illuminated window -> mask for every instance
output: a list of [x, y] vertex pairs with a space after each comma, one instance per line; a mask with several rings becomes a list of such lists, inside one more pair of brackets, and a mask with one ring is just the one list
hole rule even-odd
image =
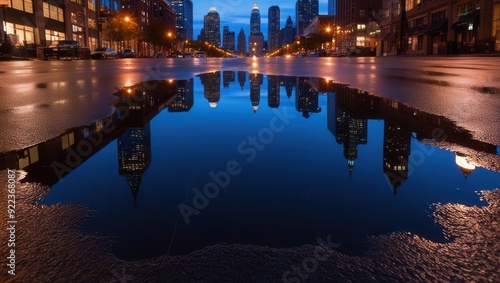
[[14, 9], [24, 11], [29, 13], [33, 13], [33, 1], [31, 0], [11, 0], [11, 7]]
[[72, 131], [71, 133], [61, 136], [61, 140], [62, 148], [63, 150], [69, 147], [75, 143], [74, 137], [74, 133]]
[[88, 9], [94, 11], [96, 10], [95, 0], [88, 0]]
[[46, 29], [45, 32], [47, 43], [50, 45], [51, 42], [54, 41], [61, 40], [65, 40], [65, 34], [64, 32], [60, 32]]
[[7, 23], [6, 26], [6, 31], [9, 36], [11, 36], [11, 43], [14, 45], [23, 45], [25, 40], [28, 44], [34, 43], [34, 28], [29, 26], [20, 25], [20, 24]]

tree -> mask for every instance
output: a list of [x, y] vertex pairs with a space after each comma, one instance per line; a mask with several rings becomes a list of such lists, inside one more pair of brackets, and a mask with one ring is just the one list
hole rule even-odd
[[109, 18], [108, 23], [105, 29], [110, 35], [112, 39], [118, 42], [127, 41], [138, 38], [140, 34], [139, 26], [136, 21], [125, 12], [119, 11], [114, 14]]

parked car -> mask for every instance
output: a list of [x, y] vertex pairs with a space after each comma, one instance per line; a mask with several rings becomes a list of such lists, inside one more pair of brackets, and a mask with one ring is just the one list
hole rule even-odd
[[109, 57], [113, 57], [114, 59], [117, 55], [117, 52], [112, 48], [106, 48], [102, 47], [100, 48], [96, 48], [90, 55], [92, 59], [106, 59]]
[[184, 58], [192, 58], [193, 57], [191, 53], [185, 53], [184, 56]]
[[133, 51], [135, 50], [129, 49], [124, 49], [119, 55], [120, 58], [135, 58], [136, 56], [135, 52]]

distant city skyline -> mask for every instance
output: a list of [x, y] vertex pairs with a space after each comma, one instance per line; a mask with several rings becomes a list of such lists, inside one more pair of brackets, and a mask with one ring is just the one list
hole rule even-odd
[[[233, 1], [223, 0], [211, 1], [193, 0], [193, 30], [195, 40], [203, 27], [203, 18], [208, 12], [211, 7], [215, 7], [220, 15], [220, 27], [229, 26], [230, 31], [239, 31], [242, 27], [247, 37], [250, 33], [250, 15], [255, 1], [258, 6], [261, 14], [261, 30], [264, 34], [265, 40], [268, 40], [268, 11], [269, 7], [277, 5], [280, 9], [281, 27], [283, 28], [288, 17], [291, 16], [295, 27], [295, 8], [296, 0], [276, 0], [268, 1], [260, 0], [254, 1], [252, 0], [237, 0]], [[327, 15], [328, 11], [328, 0], [319, 0], [319, 14]]]

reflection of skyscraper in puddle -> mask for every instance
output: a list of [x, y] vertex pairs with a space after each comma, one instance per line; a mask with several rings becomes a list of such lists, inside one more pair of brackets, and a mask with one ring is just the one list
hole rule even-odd
[[255, 114], [257, 110], [260, 102], [260, 87], [263, 82], [263, 75], [261, 74], [256, 74], [252, 73], [249, 78], [250, 82], [250, 97], [252, 105], [253, 111]]
[[318, 93], [312, 86], [307, 83], [308, 79], [304, 77], [297, 77], [296, 86], [296, 110], [303, 113], [303, 117], [308, 118], [310, 117], [310, 113], [318, 113], [322, 110], [318, 105]]
[[238, 71], [238, 81], [240, 85], [242, 91], [244, 88], [244, 87], [246, 80], [246, 72], [242, 71]]
[[217, 107], [217, 105], [220, 99], [221, 71], [217, 71], [212, 73], [202, 74], [200, 76], [201, 81], [204, 86], [204, 96], [208, 101], [211, 108], [213, 108]]
[[279, 76], [272, 75], [268, 75], [267, 77], [268, 81], [268, 106], [272, 108], [278, 108], [280, 104], [280, 83]]
[[180, 80], [177, 81], [177, 95], [169, 105], [168, 108], [168, 112], [185, 112], [189, 111], [192, 107], [194, 103], [194, 80], [192, 79]]
[[293, 93], [293, 88], [295, 87], [296, 79], [295, 77], [287, 76], [285, 76], [284, 79], [283, 79], [286, 92], [288, 98], [292, 98], [291, 97]]
[[328, 129], [336, 138], [337, 143], [343, 144], [344, 152], [344, 157], [347, 159], [348, 163], [349, 176], [352, 177], [354, 166], [354, 162], [357, 157], [358, 149], [358, 144], [367, 144], [367, 119], [355, 119], [341, 108], [337, 105], [335, 105], [335, 98], [334, 94], [328, 94], [328, 107], [327, 111], [328, 123]]
[[128, 184], [134, 197], [134, 207], [137, 206], [137, 196], [142, 179], [142, 175], [145, 173], [151, 162], [151, 146], [150, 125], [149, 122], [143, 127], [128, 127], [122, 135], [118, 139], [118, 152], [119, 174], [125, 177]]
[[230, 83], [231, 82], [235, 82], [235, 72], [233, 71], [223, 71], [223, 84], [224, 88], [228, 88]]
[[410, 150], [411, 138], [411, 132], [406, 129], [399, 126], [398, 123], [391, 120], [386, 120], [384, 124], [384, 136], [383, 159], [383, 170], [386, 175], [387, 176], [393, 190], [394, 194], [396, 194], [398, 188], [402, 183], [408, 179], [408, 171]]

